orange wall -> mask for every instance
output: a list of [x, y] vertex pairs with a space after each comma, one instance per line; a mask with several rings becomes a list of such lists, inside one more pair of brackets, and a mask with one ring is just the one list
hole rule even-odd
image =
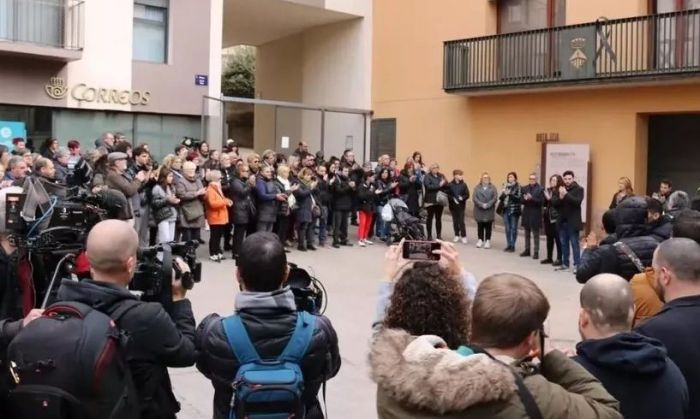
[[[537, 132], [558, 132], [562, 142], [590, 143], [592, 152], [592, 203], [594, 219], [609, 203], [620, 176], [630, 176], [637, 190], [646, 190], [647, 132], [645, 114], [671, 112], [700, 112], [700, 85], [602, 88], [590, 87], [583, 90], [551, 91], [471, 97], [445, 94], [442, 88], [442, 41], [495, 33], [495, 9], [493, 1], [442, 0], [438, 9], [434, 3], [421, 0], [376, 0], [374, 4], [373, 71], [372, 100], [376, 118], [397, 118], [397, 156], [401, 162], [415, 150], [421, 150], [427, 162], [440, 161], [444, 173], [462, 167], [470, 184], [475, 183], [481, 171], [489, 171], [499, 186], [508, 171], [515, 170], [524, 178], [528, 172], [539, 169], [540, 145], [535, 142]], [[569, 0], [567, 16], [577, 15], [584, 21], [594, 20], [599, 16], [616, 17], [646, 14], [646, 0]]]

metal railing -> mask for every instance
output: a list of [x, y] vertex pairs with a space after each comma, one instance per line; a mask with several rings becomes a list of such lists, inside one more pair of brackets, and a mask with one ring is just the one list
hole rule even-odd
[[71, 0], [0, 0], [0, 41], [18, 42], [71, 50], [79, 50], [83, 48], [83, 12], [84, 2]]
[[680, 74], [700, 72], [700, 9], [612, 20], [601, 18], [597, 22], [444, 42], [444, 63], [443, 88], [447, 91], [462, 91], [521, 86], [572, 83], [610, 79], [635, 79], [670, 74]]

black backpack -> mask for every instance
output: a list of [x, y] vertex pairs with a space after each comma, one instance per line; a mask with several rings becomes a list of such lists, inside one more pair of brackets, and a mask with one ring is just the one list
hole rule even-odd
[[14, 386], [9, 395], [9, 409], [11, 418], [54, 419], [128, 419], [140, 417], [138, 398], [125, 355], [126, 337], [114, 323], [127, 311], [139, 302], [125, 303], [113, 314], [113, 318], [84, 304], [76, 302], [60, 302], [49, 306], [41, 317], [33, 321], [20, 331], [9, 346], [7, 359]]

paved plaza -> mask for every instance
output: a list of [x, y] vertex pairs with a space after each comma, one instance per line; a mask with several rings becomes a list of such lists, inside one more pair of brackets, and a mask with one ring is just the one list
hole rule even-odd
[[[293, 252], [288, 255], [290, 261], [312, 269], [328, 290], [329, 307], [326, 313], [338, 332], [342, 366], [338, 375], [328, 382], [328, 416], [332, 419], [375, 419], [375, 387], [369, 376], [367, 362], [368, 344], [371, 334], [370, 326], [375, 314], [377, 284], [381, 278], [385, 245], [376, 245], [365, 248], [354, 247], [340, 249], [326, 248], [316, 252]], [[551, 266], [544, 266], [530, 258], [521, 258], [516, 254], [504, 254], [505, 241], [502, 229], [494, 232], [493, 248], [489, 250], [476, 249], [474, 245], [476, 232], [475, 225], [468, 225], [469, 245], [458, 245], [464, 266], [480, 279], [497, 272], [514, 272], [532, 279], [544, 290], [552, 307], [548, 322], [553, 346], [571, 348], [578, 338], [577, 326], [579, 285], [571, 273], [555, 272]], [[206, 260], [203, 267], [203, 281], [188, 295], [192, 300], [197, 323], [209, 313], [229, 314], [233, 311], [236, 289], [234, 264], [231, 260], [215, 263]], [[182, 404], [182, 411], [178, 417], [182, 419], [212, 418], [213, 389], [208, 380], [192, 368], [171, 370], [175, 394]], [[452, 240], [451, 228], [446, 228], [445, 239]], [[201, 246], [200, 254], [205, 256], [205, 246]], [[518, 244], [518, 252], [522, 251], [522, 240]], [[452, 226], [447, 218], [443, 225]]]

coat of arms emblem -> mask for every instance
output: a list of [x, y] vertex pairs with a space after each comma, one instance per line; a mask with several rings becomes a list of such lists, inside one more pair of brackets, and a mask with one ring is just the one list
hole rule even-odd
[[588, 59], [583, 50], [585, 48], [586, 40], [585, 38], [573, 38], [570, 43], [573, 53], [569, 60], [574, 67], [578, 70], [582, 68], [588, 60]]

